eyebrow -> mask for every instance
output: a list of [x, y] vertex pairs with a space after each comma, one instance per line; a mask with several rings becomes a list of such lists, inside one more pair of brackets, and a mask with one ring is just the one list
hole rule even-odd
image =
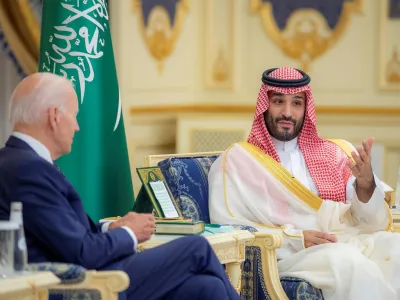
[[[271, 95], [271, 97], [276, 96], [284, 96], [284, 95], [283, 93], [275, 92]], [[299, 95], [294, 95], [296, 96], [292, 96], [294, 97], [292, 98], [299, 99], [305, 100], [305, 97]]]

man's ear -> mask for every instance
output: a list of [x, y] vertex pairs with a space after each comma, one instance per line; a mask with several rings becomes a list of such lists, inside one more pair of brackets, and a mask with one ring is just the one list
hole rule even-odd
[[59, 122], [60, 122], [61, 114], [60, 110], [56, 107], [50, 107], [48, 110], [48, 120], [51, 127], [54, 131], [57, 127]]

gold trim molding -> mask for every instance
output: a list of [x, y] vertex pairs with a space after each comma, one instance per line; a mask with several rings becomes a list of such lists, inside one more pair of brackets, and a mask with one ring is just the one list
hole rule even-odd
[[163, 72], [165, 60], [171, 55], [175, 48], [176, 42], [182, 30], [184, 18], [187, 13], [189, 5], [189, 0], [181, 0], [177, 2], [175, 20], [170, 20], [170, 16], [164, 7], [160, 5], [157, 5], [152, 8], [149, 14], [149, 19], [147, 27], [146, 27], [142, 10], [142, 2], [147, 0], [132, 0], [133, 6], [133, 11], [137, 14], [140, 28], [140, 32], [148, 49], [150, 54], [158, 63], [158, 70], [161, 74], [162, 70]]
[[[180, 106], [152, 106], [130, 107], [130, 115], [150, 114], [165, 113], [246, 113], [246, 114], [255, 112], [255, 106], [251, 105], [184, 105]], [[318, 114], [335, 115], [339, 114], [344, 115], [367, 115], [390, 116], [400, 116], [400, 107], [389, 107], [385, 108], [379, 107], [367, 107], [345, 106], [317, 106], [316, 110]]]
[[[336, 26], [334, 29], [330, 29], [325, 19], [317, 10], [311, 9], [299, 9], [291, 15], [285, 28], [281, 31], [276, 23], [273, 15], [273, 11], [271, 3], [260, 0], [251, 0], [250, 4], [251, 12], [255, 14], [260, 14], [266, 32], [285, 54], [292, 58], [301, 62], [302, 68], [305, 72], [309, 69], [311, 62], [323, 54], [336, 43], [348, 27], [353, 14], [361, 12], [362, 0], [356, 0], [344, 3], [342, 13]], [[306, 31], [301, 30], [302, 24], [312, 28]], [[330, 32], [329, 36], [326, 36], [319, 31]]]

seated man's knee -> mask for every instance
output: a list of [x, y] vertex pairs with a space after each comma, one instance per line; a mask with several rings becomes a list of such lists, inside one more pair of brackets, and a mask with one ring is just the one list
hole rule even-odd
[[196, 283], [194, 286], [193, 295], [197, 295], [197, 299], [226, 299], [227, 293], [226, 288], [224, 284], [220, 278], [214, 276], [202, 275], [198, 275], [195, 281]]
[[342, 264], [347, 265], [351, 264], [356, 266], [368, 262], [368, 260], [360, 250], [353, 246], [348, 244], [341, 244], [342, 247], [338, 249], [338, 250], [335, 254], [336, 258], [342, 262]]
[[208, 241], [203, 237], [194, 235], [194, 236], [185, 237], [184, 239], [186, 240], [187, 245], [195, 249], [199, 249], [204, 248], [211, 247]]

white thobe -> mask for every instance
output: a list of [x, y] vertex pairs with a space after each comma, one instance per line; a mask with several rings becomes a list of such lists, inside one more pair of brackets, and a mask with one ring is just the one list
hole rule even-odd
[[[346, 203], [336, 202], [329, 199], [315, 199], [313, 194], [318, 195], [318, 191], [307, 168], [304, 158], [295, 140], [288, 142], [274, 141], [282, 165], [290, 174], [280, 171], [273, 159], [264, 156], [262, 152], [245, 143], [235, 144], [215, 161], [209, 172], [209, 204], [210, 218], [212, 223], [247, 225], [255, 227], [261, 232], [280, 234], [284, 247], [277, 249], [279, 275], [302, 278], [310, 282], [314, 287], [322, 289], [325, 299], [355, 299], [400, 299], [400, 259], [398, 255], [400, 248], [400, 235], [385, 231], [390, 227], [390, 212], [384, 200], [384, 188], [382, 182], [374, 175], [376, 187], [370, 200], [366, 203], [359, 202], [354, 184], [356, 179], [352, 176], [348, 181], [346, 189]], [[338, 236], [339, 242], [314, 246], [305, 249], [304, 244], [303, 230], [316, 230], [333, 233]], [[298, 182], [308, 188], [310, 192], [305, 191]], [[292, 175], [298, 180], [290, 182]]]
[[[274, 138], [272, 138], [281, 162], [281, 165], [306, 187], [314, 193], [319, 196], [317, 187], [311, 176], [306, 164], [304, 157], [298, 145], [298, 138], [296, 137], [295, 139], [285, 142], [280, 141]], [[355, 177], [353, 176], [349, 178], [346, 188], [346, 195], [347, 203], [352, 202], [352, 213], [358, 220], [362, 220], [366, 223], [373, 218], [380, 218], [380, 220], [387, 218], [383, 201], [385, 197], [384, 186], [374, 173], [374, 178], [376, 185], [374, 192], [370, 200], [366, 203], [359, 201], [355, 188]], [[357, 152], [355, 148], [349, 143], [350, 146], [353, 147], [355, 152]]]
[[[384, 201], [385, 196], [383, 184], [374, 173], [374, 178], [376, 186], [370, 200], [366, 203], [359, 201], [355, 188], [355, 176], [349, 178], [346, 188], [346, 202], [351, 204], [351, 211], [352, 215], [357, 222], [362, 222], [369, 225], [372, 229], [377, 228], [382, 224], [386, 223], [388, 216]], [[264, 232], [271, 232], [271, 230], [256, 226], [254, 222], [259, 223], [265, 217], [269, 220], [268, 216], [257, 216], [253, 213], [248, 213], [242, 210], [243, 214], [243, 218], [231, 218], [227, 213], [223, 199], [224, 197], [222, 178], [222, 156], [212, 166], [209, 173], [209, 202], [211, 222], [220, 223], [239, 222], [243, 225], [251, 225]], [[273, 138], [274, 143], [281, 162], [279, 163], [308, 189], [318, 196], [320, 195], [307, 167], [304, 157], [299, 147], [297, 138], [287, 142], [280, 141]], [[284, 258], [303, 249], [304, 245], [303, 230], [310, 229], [316, 224], [304, 222], [305, 226], [299, 227], [294, 226], [290, 223], [277, 224], [285, 229], [282, 235], [283, 243], [283, 247], [277, 253], [279, 258]], [[257, 192], [257, 196], [247, 199], [242, 199], [237, 201], [245, 201], [249, 202], [254, 201], [254, 205], [259, 205], [257, 198], [265, 198]], [[248, 176], [245, 176], [242, 181], [240, 189], [245, 191], [249, 190]], [[243, 166], [238, 168], [241, 172], [245, 172], [244, 168], [248, 168], [248, 163]], [[233, 159], [237, 154], [232, 153], [228, 155]], [[249, 167], [249, 173], [255, 170]], [[350, 146], [357, 152], [355, 148], [349, 143]], [[228, 197], [233, 201], [234, 197]], [[246, 222], [245, 218], [252, 222]], [[238, 159], [234, 160], [241, 160], [245, 157]]]

